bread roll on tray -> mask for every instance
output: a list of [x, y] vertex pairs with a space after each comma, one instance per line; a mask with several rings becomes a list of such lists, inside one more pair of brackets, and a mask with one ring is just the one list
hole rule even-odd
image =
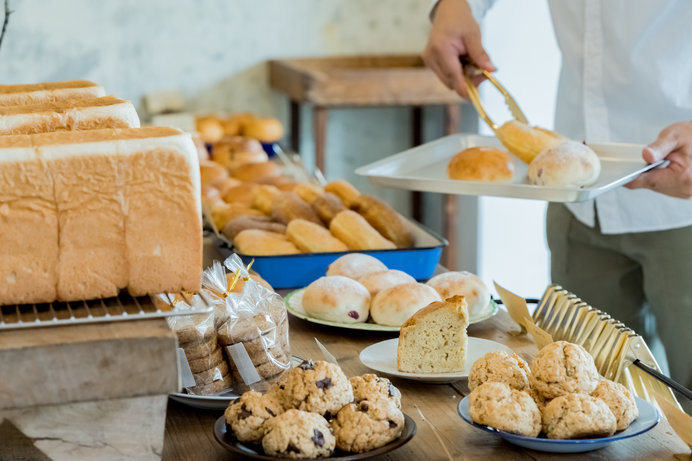
[[386, 325], [397, 326], [404, 324], [414, 313], [433, 302], [442, 300], [435, 290], [424, 284], [418, 283], [407, 283], [394, 286], [381, 291], [373, 298], [370, 308], [372, 318], [375, 323]]
[[528, 171], [528, 179], [531, 184], [558, 187], [584, 187], [592, 184], [598, 179], [601, 169], [600, 160], [593, 150], [585, 144], [573, 141], [568, 141], [547, 149], [538, 154], [529, 166]]
[[353, 279], [341, 276], [328, 276], [320, 278], [308, 286], [303, 294], [302, 305], [306, 313], [313, 317], [336, 322], [349, 323], [362, 323], [368, 319], [370, 296], [366, 288]]
[[312, 204], [318, 197], [324, 193], [324, 189], [316, 185], [308, 183], [301, 183], [296, 186], [294, 190], [300, 197], [302, 199], [308, 203]]
[[228, 171], [221, 165], [212, 161], [203, 161], [199, 163], [201, 183], [205, 185], [216, 186], [229, 177]]
[[432, 277], [426, 284], [436, 290], [442, 299], [444, 300], [453, 296], [462, 296], [465, 298], [469, 313], [472, 314], [483, 310], [490, 302], [491, 296], [489, 290], [482, 280], [475, 274], [465, 271], [450, 271]]
[[321, 221], [311, 206], [300, 198], [295, 192], [283, 192], [275, 198], [272, 208], [272, 217], [278, 221], [287, 224], [295, 219], [303, 219], [321, 225]]
[[251, 138], [239, 136], [226, 136], [212, 145], [211, 159], [224, 166], [230, 171], [242, 165], [249, 163], [258, 163], [268, 161], [268, 157], [257, 140]]
[[341, 252], [348, 251], [348, 247], [343, 242], [332, 236], [329, 230], [320, 225], [301, 219], [291, 220], [286, 228], [286, 234], [289, 240], [293, 242], [301, 251], [314, 253], [331, 252]]
[[275, 201], [282, 193], [277, 187], [269, 185], [258, 185], [252, 192], [252, 206], [266, 215], [270, 215]]
[[360, 192], [352, 185], [344, 180], [337, 180], [329, 183], [324, 187], [324, 191], [332, 193], [339, 197], [343, 203], [347, 208], [351, 208], [355, 205], [356, 201], [360, 195]]
[[479, 146], [462, 150], [451, 159], [447, 167], [447, 174], [450, 179], [475, 181], [505, 181], [511, 179], [513, 174], [514, 168], [510, 155], [505, 151], [491, 147], [485, 146]]
[[270, 143], [278, 141], [283, 137], [283, 126], [277, 119], [271, 118], [260, 118], [256, 117], [245, 121], [242, 131], [242, 133], [246, 136], [257, 139], [262, 142], [266, 143]]
[[321, 220], [328, 225], [335, 216], [342, 211], [346, 210], [346, 208], [341, 201], [336, 195], [327, 192], [318, 196], [311, 203], [313, 208]]
[[244, 216], [256, 218], [262, 218], [266, 217], [260, 212], [242, 203], [224, 203], [215, 205], [211, 210], [211, 216], [214, 223], [218, 230], [223, 230], [228, 222], [233, 219], [240, 216]]
[[31, 84], [11, 85], [0, 85], [0, 106], [26, 105], [31, 104], [54, 102], [67, 98], [82, 97], [86, 98], [93, 97], [100, 97], [105, 96], [105, 91], [100, 85], [86, 80], [72, 80], [74, 81], [48, 82]]
[[272, 177], [279, 176], [281, 173], [281, 168], [276, 163], [267, 161], [265, 162], [242, 164], [231, 171], [231, 176], [245, 182], [255, 182]]
[[413, 235], [406, 222], [403, 217], [387, 204], [370, 196], [360, 195], [356, 200], [352, 207], [356, 211], [364, 217], [368, 223], [378, 231], [383, 236], [394, 243], [397, 247], [404, 248], [412, 247], [414, 243]]
[[566, 140], [563, 136], [557, 133], [543, 128], [530, 126], [516, 120], [512, 120], [507, 122], [498, 129], [496, 136], [507, 149], [525, 163], [530, 164], [533, 160], [540, 152], [563, 142]]
[[285, 234], [286, 230], [286, 226], [280, 223], [272, 222], [269, 217], [239, 214], [233, 217], [227, 221], [222, 229], [222, 233], [231, 241], [235, 238], [237, 234], [246, 229], [257, 229], [281, 234]]
[[250, 229], [239, 232], [233, 241], [233, 244], [239, 253], [246, 255], [257, 256], [291, 254], [297, 254], [301, 252], [293, 243], [288, 240], [286, 236], [277, 233], [256, 229]]
[[356, 250], [395, 249], [397, 245], [385, 238], [366, 221], [362, 216], [355, 212], [350, 210], [346, 210], [337, 214], [330, 223], [329, 229], [334, 236], [346, 244], [350, 250]]
[[366, 287], [370, 293], [371, 297], [376, 296], [381, 291], [394, 286], [406, 283], [416, 283], [416, 280], [411, 276], [403, 271], [395, 270], [384, 270], [364, 275], [357, 280]]
[[222, 139], [224, 135], [224, 130], [220, 120], [216, 115], [207, 115], [205, 116], [198, 116], [196, 119], [196, 129], [203, 141], [207, 144], [212, 144]]
[[370, 255], [358, 253], [349, 253], [338, 258], [328, 266], [326, 274], [330, 276], [340, 275], [357, 280], [369, 274], [377, 272], [387, 271], [387, 267], [378, 259]]

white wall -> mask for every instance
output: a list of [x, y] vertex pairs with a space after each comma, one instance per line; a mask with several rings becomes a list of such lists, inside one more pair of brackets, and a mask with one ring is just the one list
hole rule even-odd
[[[531, 123], [548, 128], [553, 127], [557, 82], [560, 64], [560, 56], [554, 36], [546, 0], [498, 0], [494, 7], [489, 11], [482, 25], [484, 45], [498, 71], [496, 76], [515, 98]], [[482, 198], [480, 205], [480, 236], [479, 247], [480, 275], [487, 283], [495, 280], [507, 288], [527, 297], [540, 297], [549, 282], [549, 258], [545, 238], [545, 202], [514, 199]], [[481, 86], [482, 99], [487, 103], [491, 115], [498, 124], [510, 117], [501, 98], [494, 97], [494, 89], [482, 88], [491, 85], [486, 83]], [[491, 134], [489, 128], [482, 122], [482, 133]]]

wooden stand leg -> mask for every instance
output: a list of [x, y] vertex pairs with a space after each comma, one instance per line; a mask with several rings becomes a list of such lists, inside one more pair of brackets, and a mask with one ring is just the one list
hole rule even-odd
[[[446, 195], [443, 197], [444, 205], [443, 207], [445, 212], [443, 224], [444, 236], [449, 240], [449, 245], [443, 258], [444, 264], [449, 270], [455, 270], [457, 265], [457, 254], [459, 246], [458, 241], [457, 216], [458, 212], [458, 201], [456, 195]], [[445, 105], [444, 120], [445, 135], [453, 134], [457, 132], [461, 119], [461, 113], [459, 104]]]
[[[411, 143], [412, 147], [422, 144], [423, 136], [423, 112], [421, 106], [413, 106], [412, 109]], [[413, 191], [411, 194], [411, 212], [412, 218], [416, 221], [421, 222], [423, 218], [422, 205], [422, 199], [423, 201], [422, 193], [418, 191]]]
[[301, 107], [299, 102], [292, 100], [290, 102], [290, 139], [291, 143], [290, 145], [292, 150], [300, 155], [300, 139], [301, 117]]
[[316, 168], [326, 175], [326, 139], [327, 117], [327, 108], [323, 106], [315, 106], [313, 109], [313, 120], [315, 163]]

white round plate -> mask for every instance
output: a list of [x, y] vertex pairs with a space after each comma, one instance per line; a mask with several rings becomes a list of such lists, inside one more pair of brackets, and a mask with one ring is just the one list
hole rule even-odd
[[[400, 326], [388, 326], [369, 322], [355, 323], [345, 323], [319, 319], [309, 316], [304, 310], [302, 304], [302, 299], [305, 288], [294, 291], [285, 296], [285, 301], [288, 312], [294, 316], [313, 323], [335, 327], [351, 329], [374, 331], [391, 332], [399, 332]], [[470, 316], [469, 323], [472, 324], [485, 320], [495, 315], [498, 311], [498, 306], [492, 299], [484, 309]]]
[[[195, 408], [207, 410], [225, 410], [228, 406], [230, 402], [241, 397], [232, 390], [227, 390], [220, 393], [211, 395], [196, 395], [184, 393], [172, 393], [168, 396], [173, 400]], [[295, 367], [296, 366], [303, 362], [303, 359], [294, 355], [291, 358], [291, 365]]]
[[466, 355], [466, 365], [463, 371], [452, 373], [414, 373], [402, 372], [397, 369], [397, 357], [398, 337], [376, 343], [363, 349], [359, 356], [361, 363], [372, 370], [392, 376], [428, 383], [450, 383], [467, 377], [472, 364], [488, 352], [499, 351], [505, 351], [511, 354], [514, 350], [504, 345], [491, 340], [469, 337]]
[[491, 427], [475, 423], [471, 419], [469, 412], [468, 396], [461, 400], [458, 406], [458, 413], [466, 422], [479, 429], [492, 433], [509, 442], [532, 450], [555, 453], [577, 453], [596, 450], [616, 441], [625, 439], [640, 435], [652, 429], [659, 421], [660, 415], [657, 409], [645, 400], [635, 397], [639, 415], [637, 419], [626, 429], [610, 437], [568, 440], [549, 439], [544, 436], [534, 437], [527, 437], [495, 429]]

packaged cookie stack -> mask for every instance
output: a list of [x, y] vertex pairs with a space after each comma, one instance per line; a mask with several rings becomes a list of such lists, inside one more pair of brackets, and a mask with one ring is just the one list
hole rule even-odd
[[[206, 272], [203, 281], [203, 287], [221, 301], [216, 309], [218, 342], [227, 358], [237, 393], [246, 389], [265, 390], [283, 374], [290, 366], [290, 357], [288, 333], [288, 319], [283, 299], [272, 290], [252, 277], [237, 255], [233, 255], [225, 261], [225, 266], [233, 275], [230, 284], [223, 268], [220, 264], [216, 264]], [[243, 282], [242, 291], [234, 292], [235, 284]]]
[[544, 347], [529, 365], [517, 355], [500, 352], [489, 353], [474, 363], [469, 374], [469, 412], [473, 421], [501, 430], [535, 438], [542, 432], [550, 439], [577, 439], [606, 437], [625, 429], [638, 417], [638, 410], [632, 394], [622, 385], [605, 379], [599, 376], [592, 357], [581, 346], [564, 341], [557, 341]]
[[390, 443], [402, 434], [404, 427], [404, 416], [401, 410], [401, 394], [387, 379], [368, 374], [348, 379], [338, 365], [320, 361], [314, 362], [310, 360], [302, 363], [289, 371], [265, 394], [252, 391], [244, 394], [227, 408], [225, 415], [228, 430], [241, 442], [260, 444], [266, 455], [287, 458], [314, 458], [331, 456], [336, 449], [347, 452], [363, 453]]

